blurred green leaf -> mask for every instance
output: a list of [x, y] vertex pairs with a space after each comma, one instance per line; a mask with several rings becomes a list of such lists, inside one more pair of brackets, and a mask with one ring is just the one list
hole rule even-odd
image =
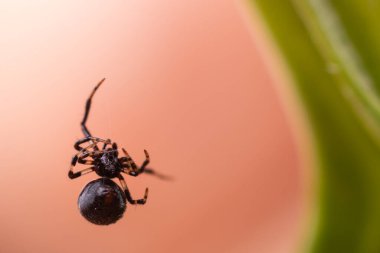
[[316, 222], [310, 222], [310, 231], [312, 238], [304, 252], [322, 253], [345, 253], [352, 252], [365, 253], [380, 252], [380, 78], [380, 0], [282, 0], [278, 1], [264, 0], [249, 0], [253, 10], [257, 10], [267, 25], [292, 75], [294, 84], [303, 104], [313, 132], [318, 171], [316, 180], [317, 190]]

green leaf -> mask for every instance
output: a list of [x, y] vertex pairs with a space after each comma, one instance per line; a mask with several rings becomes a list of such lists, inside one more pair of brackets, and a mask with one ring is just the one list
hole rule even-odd
[[278, 1], [264, 0], [250, 0], [251, 8], [258, 12], [264, 20], [284, 58], [305, 111], [312, 128], [318, 171], [315, 185], [317, 186], [315, 199], [317, 206], [315, 221], [309, 223], [309, 231], [312, 236], [312, 242], [304, 242], [307, 247], [303, 252], [324, 253], [343, 253], [354, 252], [363, 253], [380, 252], [380, 77], [380, 0], [282, 0]]

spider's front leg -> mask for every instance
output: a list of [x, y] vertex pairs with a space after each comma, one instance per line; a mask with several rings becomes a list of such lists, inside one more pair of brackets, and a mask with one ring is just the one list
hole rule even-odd
[[85, 111], [83, 119], [81, 123], [82, 129], [82, 131], [86, 137], [90, 137], [92, 136], [89, 131], [86, 125], [86, 122], [90, 111], [92, 100], [93, 97], [95, 93], [100, 86], [105, 80], [105, 78], [103, 78], [95, 87], [89, 97], [86, 102]]
[[77, 172], [74, 172], [73, 169], [76, 166], [77, 162], [82, 164], [89, 165], [93, 165], [95, 161], [83, 159], [100, 151], [89, 151], [90, 149], [95, 147], [97, 143], [96, 142], [84, 148], [83, 148], [74, 156], [73, 156], [68, 174], [68, 178], [72, 179], [76, 178], [88, 173], [92, 172], [95, 168], [93, 167], [87, 168]]
[[119, 174], [118, 177], [119, 179], [126, 196], [127, 201], [132, 204], [137, 204], [141, 205], [145, 204], [148, 196], [148, 188], [146, 188], [145, 192], [144, 197], [143, 199], [139, 199], [135, 200], [133, 199], [128, 188], [124, 179], [122, 175]]
[[[108, 139], [106, 140], [100, 138], [89, 136], [91, 137], [86, 137], [79, 140], [74, 144], [74, 148], [79, 151], [84, 150], [82, 149], [86, 149], [89, 147], [82, 148], [84, 147], [81, 147], [82, 144], [87, 142], [91, 142], [90, 145], [100, 143], [104, 143], [105, 145], [110, 144], [111, 144], [111, 140]], [[92, 146], [97, 150], [98, 149], [96, 145]]]

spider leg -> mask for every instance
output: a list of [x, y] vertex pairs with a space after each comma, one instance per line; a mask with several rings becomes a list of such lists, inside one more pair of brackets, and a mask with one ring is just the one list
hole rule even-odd
[[106, 150], [106, 147], [110, 144], [108, 143], [104, 143], [102, 149], [102, 150]]
[[87, 99], [85, 109], [85, 113], [83, 119], [81, 123], [82, 129], [82, 131], [86, 137], [90, 137], [92, 136], [87, 127], [86, 128], [86, 123], [90, 110], [91, 106], [92, 98], [94, 95], [96, 91], [99, 87], [105, 80], [105, 78], [103, 78], [95, 87], [90, 95], [91, 96]]
[[142, 172], [144, 172], [146, 166], [150, 163], [150, 159], [149, 154], [147, 151], [148, 150], [144, 150], [145, 155], [145, 159], [139, 170]]
[[78, 162], [78, 163], [86, 165], [94, 165], [95, 163], [95, 161], [93, 160], [83, 159], [83, 157], [79, 157]]
[[[120, 159], [125, 168], [127, 168], [126, 172], [125, 170], [124, 172], [132, 176], [137, 176], [142, 173], [152, 174], [162, 178], [166, 177], [164, 176], [159, 174], [154, 171], [155, 170], [149, 169], [144, 168], [149, 164], [150, 160], [149, 154], [145, 149], [144, 151], [146, 159], [145, 160], [141, 166], [142, 167], [137, 167], [137, 166], [126, 150], [124, 148], [122, 149], [126, 157], [123, 157]], [[126, 163], [126, 164], [124, 163], [125, 161]]]
[[[108, 152], [112, 152], [116, 153], [116, 156], [118, 156], [118, 148], [116, 143], [112, 143], [112, 145], [111, 145], [111, 142], [108, 138], [109, 142], [104, 143], [103, 147], [102, 148], [103, 152], [108, 153]], [[108, 145], [110, 145], [112, 146], [112, 148], [112, 149], [107, 148]]]
[[136, 204], [142, 205], [145, 204], [148, 196], [148, 188], [146, 188], [144, 196], [144, 198], [140, 199], [134, 200], [131, 195], [124, 179], [122, 175], [120, 173], [118, 176], [119, 179], [126, 196], [127, 201], [130, 203], [135, 205]]
[[[95, 156], [102, 154], [106, 150], [106, 146], [110, 144], [111, 143], [110, 140], [105, 140], [104, 143], [102, 150], [95, 149], [95, 145], [94, 147], [94, 151], [88, 151], [89, 148], [87, 147], [81, 150], [81, 151], [84, 150], [83, 152], [79, 154], [77, 162], [81, 164], [89, 165], [93, 165], [95, 164], [94, 157]], [[97, 141], [101, 139], [98, 138], [93, 138]], [[91, 160], [85, 158], [89, 157], [90, 155]], [[117, 145], [116, 148], [117, 150]], [[114, 148], [114, 145], [113, 146]]]
[[[93, 158], [100, 155], [105, 152], [97, 150], [95, 150], [93, 151], [89, 152], [85, 152], [79, 155], [79, 157], [77, 162], [81, 164], [90, 165], [94, 165], [95, 163], [95, 158]], [[90, 159], [84, 159], [88, 157], [92, 158]]]
[[149, 155], [147, 151], [145, 149], [144, 151], [146, 158], [141, 167], [139, 169], [126, 150], [122, 148], [123, 151], [126, 156], [119, 159], [123, 167], [123, 172], [127, 174], [135, 177], [142, 173], [150, 174], [155, 176], [163, 180], [171, 180], [173, 179], [169, 176], [159, 173], [154, 170], [150, 168], [146, 168], [150, 161]]
[[79, 177], [83, 175], [94, 171], [94, 167], [90, 167], [85, 169], [84, 169], [80, 171], [74, 173], [72, 170], [69, 171], [68, 176], [70, 179], [74, 179]]
[[144, 151], [146, 158], [141, 167], [139, 168], [134, 161], [130, 156], [127, 151], [123, 148], [122, 149], [126, 157], [121, 161], [124, 161], [128, 163], [128, 164], [136, 174], [136, 176], [141, 173], [145, 171], [144, 170], [147, 164], [149, 164], [150, 161], [148, 152], [145, 149]]
[[82, 144], [88, 142], [90, 142], [90, 144], [98, 143], [101, 142], [105, 144], [110, 144], [111, 142], [112, 141], [108, 139], [106, 140], [100, 138], [89, 136], [90, 137], [86, 137], [79, 140], [74, 144], [74, 148], [79, 151], [83, 150], [84, 148], [80, 146]]
[[[142, 173], [141, 171], [140, 174], [143, 173], [152, 175], [157, 177], [162, 180], [172, 180], [174, 179], [170, 176], [165, 175], [157, 172], [154, 170], [150, 168], [145, 168]], [[128, 163], [122, 163], [123, 168], [122, 171], [123, 172], [127, 174], [135, 177], [139, 175], [139, 174], [132, 169]], [[126, 157], [121, 158], [122, 159]]]
[[93, 151], [89, 152], [89, 149], [94, 148], [96, 145], [96, 143], [93, 143], [88, 146], [84, 148], [75, 155], [73, 156], [68, 174], [68, 176], [71, 180], [72, 179], [76, 178], [82, 175], [90, 172], [94, 170], [94, 168], [93, 167], [85, 169], [81, 171], [73, 173], [73, 169], [79, 160], [80, 160], [80, 163], [88, 164], [92, 164], [92, 161], [88, 160], [84, 160], [82, 159], [96, 152], [100, 152], [98, 151]]

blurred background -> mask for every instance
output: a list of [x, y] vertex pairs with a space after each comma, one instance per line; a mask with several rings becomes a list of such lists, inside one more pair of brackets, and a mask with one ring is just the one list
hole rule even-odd
[[[307, 145], [301, 137], [296, 137], [289, 111], [277, 89], [282, 82], [266, 59], [270, 53], [263, 43], [259, 26], [247, 24], [247, 14], [241, 2], [227, 0], [161, 1], [19, 1], [1, 0], [0, 5], [0, 112], [1, 116], [0, 177], [1, 206], [0, 213], [0, 252], [204, 252], [243, 252], [278, 253], [295, 252], [303, 235], [307, 189], [307, 167], [298, 147], [302, 144], [302, 151]], [[144, 160], [143, 148], [151, 154], [151, 166], [158, 171], [173, 176], [176, 180], [168, 182], [146, 175], [125, 178], [134, 198], [141, 197], [146, 186], [151, 190], [146, 206], [128, 206], [124, 218], [110, 226], [95, 226], [82, 218], [77, 207], [77, 199], [81, 189], [97, 176], [92, 174], [70, 181], [67, 176], [70, 160], [74, 153], [73, 145], [82, 135], [79, 124], [83, 115], [85, 101], [93, 88], [104, 76], [107, 80], [95, 96], [88, 126], [93, 135], [102, 138], [110, 138], [126, 149], [139, 164]]]

